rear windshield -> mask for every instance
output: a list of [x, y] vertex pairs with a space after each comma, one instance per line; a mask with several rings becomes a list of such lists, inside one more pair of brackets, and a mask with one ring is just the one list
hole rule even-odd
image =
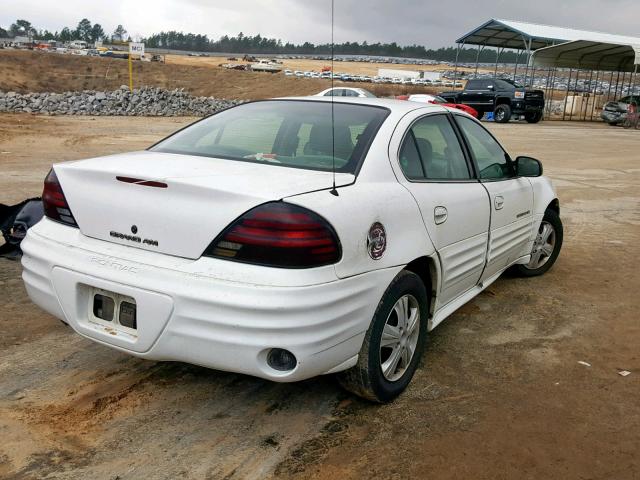
[[221, 112], [196, 123], [153, 146], [152, 151], [204, 156], [324, 171], [332, 171], [335, 155], [335, 168], [337, 172], [355, 173], [377, 131], [389, 112], [386, 108], [334, 102], [333, 121], [331, 103], [314, 101], [289, 101], [284, 100], [247, 103]]

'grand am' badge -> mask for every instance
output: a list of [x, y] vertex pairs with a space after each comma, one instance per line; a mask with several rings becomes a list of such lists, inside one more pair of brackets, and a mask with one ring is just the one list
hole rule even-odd
[[372, 259], [377, 260], [382, 257], [386, 249], [387, 241], [386, 234], [383, 224], [376, 222], [371, 225], [367, 238], [367, 247], [369, 255]]
[[[133, 235], [124, 234], [119, 232], [114, 231], [110, 231], [110, 235], [111, 237], [137, 243], [140, 243], [151, 246], [158, 246], [158, 241], [153, 239], [143, 238], [139, 236]], [[135, 229], [137, 233], [137, 226]], [[133, 227], [132, 230], [133, 232]]]

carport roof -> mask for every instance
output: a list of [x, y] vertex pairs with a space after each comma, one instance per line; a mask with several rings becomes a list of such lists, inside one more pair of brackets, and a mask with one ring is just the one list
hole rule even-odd
[[559, 45], [542, 48], [534, 52], [531, 61], [533, 66], [570, 68], [592, 70], [630, 72], [634, 72], [640, 64], [640, 38], [636, 43], [610, 43], [581, 40], [564, 43]]
[[561, 43], [582, 40], [595, 42], [626, 45], [631, 44], [640, 45], [640, 38], [616, 35], [605, 33], [516, 21], [500, 19], [491, 19], [455, 41], [469, 45], [480, 45], [516, 49], [526, 49], [525, 43], [531, 42], [531, 51]]

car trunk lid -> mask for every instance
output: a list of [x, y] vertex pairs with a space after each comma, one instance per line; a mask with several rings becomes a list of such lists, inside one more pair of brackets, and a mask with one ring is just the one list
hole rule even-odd
[[[328, 189], [332, 186], [332, 173], [213, 158], [144, 151], [55, 165], [55, 170], [71, 210], [82, 233], [87, 236], [115, 243], [187, 258], [199, 258], [211, 241], [226, 227], [243, 213], [260, 204], [315, 190]], [[341, 186], [354, 182], [354, 175], [341, 173], [336, 175], [336, 185]]]

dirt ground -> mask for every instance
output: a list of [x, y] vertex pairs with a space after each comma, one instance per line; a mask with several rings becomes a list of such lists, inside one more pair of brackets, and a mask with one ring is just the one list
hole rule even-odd
[[[0, 478], [86, 478], [109, 479], [168, 478], [271, 478], [312, 479], [336, 478], [537, 479], [640, 479], [640, 350], [638, 244], [640, 237], [640, 133], [596, 124], [545, 122], [538, 124], [489, 125], [512, 153], [537, 156], [558, 188], [565, 231], [564, 248], [555, 267], [543, 277], [528, 279], [503, 277], [432, 332], [423, 363], [406, 393], [387, 406], [372, 405], [343, 392], [330, 376], [294, 384], [279, 384], [183, 364], [142, 361], [85, 340], [29, 302], [21, 282], [19, 262], [0, 261]], [[54, 162], [143, 148], [191, 120], [187, 119], [52, 117], [0, 115], [0, 203], [9, 203], [40, 194], [42, 178]], [[619, 369], [633, 372], [627, 377], [619, 376]]]
[[[151, 86], [172, 89], [181, 87], [193, 95], [232, 99], [255, 99], [314, 94], [331, 86], [331, 80], [287, 77], [282, 73], [276, 74], [229, 70], [218, 66], [228, 61], [223, 57], [194, 57], [169, 55], [165, 64], [134, 61], [133, 66], [134, 87]], [[129, 83], [128, 62], [122, 59], [92, 57], [19, 50], [0, 50], [0, 91], [33, 92], [61, 92], [75, 90], [113, 90]], [[414, 93], [434, 93], [440, 89], [402, 85], [394, 85], [348, 82], [349, 86], [366, 88], [379, 96], [387, 96]], [[370, 64], [350, 62], [351, 64], [336, 63], [336, 71], [344, 71], [348, 67], [350, 73], [355, 73], [352, 69], [374, 68]], [[327, 62], [310, 60], [286, 60], [303, 69], [301, 62], [309, 64], [305, 68], [320, 70]], [[335, 81], [336, 86], [344, 83]]]

